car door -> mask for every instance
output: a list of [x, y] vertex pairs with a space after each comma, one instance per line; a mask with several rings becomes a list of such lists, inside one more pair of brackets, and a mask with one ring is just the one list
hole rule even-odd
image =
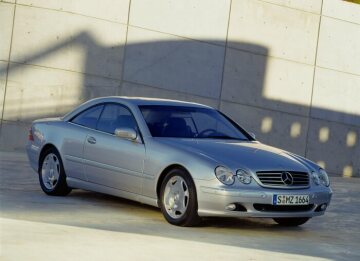
[[96, 130], [89, 130], [84, 146], [84, 161], [85, 171], [88, 181], [98, 184], [118, 189], [129, 192], [140, 194], [142, 181], [143, 163], [145, 155], [145, 148], [143, 142], [139, 139], [133, 141], [118, 137], [114, 135], [116, 128], [133, 128], [139, 133], [135, 118], [127, 107], [119, 104], [110, 103], [105, 105], [97, 124]]
[[84, 145], [89, 129], [95, 129], [99, 117], [103, 109], [103, 105], [97, 105], [84, 110], [77, 115], [69, 121], [67, 127], [62, 131], [66, 132], [62, 135], [64, 136], [63, 142], [62, 151], [64, 155], [64, 165], [67, 176], [73, 178], [83, 180], [87, 179], [84, 173], [83, 156]]

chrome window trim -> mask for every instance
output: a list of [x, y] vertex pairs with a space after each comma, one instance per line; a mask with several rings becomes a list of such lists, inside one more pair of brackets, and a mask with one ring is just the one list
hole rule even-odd
[[[114, 134], [108, 133], [109, 132], [104, 132], [99, 130], [90, 128], [85, 126], [68, 121], [67, 123], [71, 124], [72, 125], [80, 127], [93, 131], [97, 132], [101, 134], [105, 134], [109, 135], [118, 139], [126, 140], [128, 139], [123, 139], [118, 137]], [[132, 142], [134, 142], [135, 140], [135, 142], [143, 144], [145, 144], [142, 139], [141, 134], [139, 135], [138, 135], [136, 139], [133, 141]], [[131, 143], [131, 141], [132, 140], [127, 140], [130, 141]]]
[[[94, 131], [101, 133], [110, 135], [114, 137], [119, 138], [114, 134], [113, 134], [96, 129], [90, 128], [86, 126], [82, 125], [72, 122], [72, 120], [82, 113], [94, 107], [103, 105], [102, 111], [101, 112], [97, 121], [98, 122], [101, 116], [106, 105], [111, 104], [113, 104], [121, 106], [128, 110], [131, 114], [134, 119], [138, 130], [138, 134], [137, 138], [133, 141], [131, 142], [135, 142], [134, 141], [138, 143], [145, 144], [142, 133], [140, 129], [139, 125], [135, 116], [134, 115], [134, 114], [129, 107], [123, 104], [116, 102], [104, 102], [96, 104], [90, 106], [83, 110], [79, 112], [68, 120], [65, 122], [67, 122], [73, 125], [85, 128], [86, 129]], [[127, 139], [122, 139], [125, 140]]]

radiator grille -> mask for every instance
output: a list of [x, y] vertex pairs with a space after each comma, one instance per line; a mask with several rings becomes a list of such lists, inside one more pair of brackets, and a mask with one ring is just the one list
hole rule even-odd
[[309, 174], [305, 172], [283, 171], [258, 171], [260, 172], [256, 172], [256, 174], [261, 183], [262, 186], [269, 187], [274, 187], [291, 188], [295, 189], [296, 188], [301, 188], [308, 187], [309, 185]]

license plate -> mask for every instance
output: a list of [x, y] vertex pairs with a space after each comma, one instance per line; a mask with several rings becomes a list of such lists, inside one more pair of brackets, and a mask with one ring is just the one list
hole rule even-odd
[[308, 205], [309, 203], [309, 195], [273, 195], [273, 205]]

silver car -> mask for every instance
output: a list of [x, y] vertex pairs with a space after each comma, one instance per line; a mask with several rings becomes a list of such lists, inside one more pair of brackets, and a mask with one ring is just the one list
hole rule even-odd
[[38, 172], [41, 188], [48, 195], [63, 196], [68, 194], [73, 188], [77, 188], [105, 193], [137, 201], [161, 208], [162, 213], [169, 223], [182, 226], [192, 226], [198, 224], [202, 217], [216, 216], [231, 217], [260, 217], [273, 218], [279, 225], [292, 226], [301, 225], [314, 216], [323, 215], [330, 202], [332, 194], [327, 174], [324, 169], [312, 162], [295, 154], [262, 144], [235, 122], [218, 110], [200, 104], [169, 100], [121, 97], [107, 97], [90, 100], [63, 117], [37, 120], [31, 126], [27, 147], [28, 158], [33, 169]]

